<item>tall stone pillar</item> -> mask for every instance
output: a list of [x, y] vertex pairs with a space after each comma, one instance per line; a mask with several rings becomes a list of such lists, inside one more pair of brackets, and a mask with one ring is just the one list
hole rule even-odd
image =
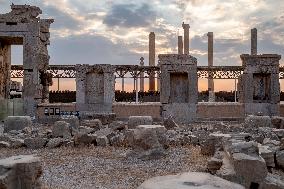
[[4, 44], [0, 42], [0, 99], [8, 99], [10, 94], [10, 79], [11, 61], [11, 46], [9, 45]]
[[184, 24], [184, 21], [182, 25], [182, 26], [184, 30], [184, 54], [188, 55], [189, 53], [189, 28], [190, 28], [189, 24]]
[[[208, 66], [209, 68], [213, 66], [213, 32], [208, 32], [207, 37], [208, 35]], [[208, 82], [208, 89], [209, 95], [208, 100], [209, 102], [213, 102], [215, 101], [214, 86], [214, 81], [212, 77], [211, 78], [211, 73], [209, 73]]]
[[122, 77], [122, 92], [126, 91], [125, 90], [124, 83], [124, 77]]
[[[149, 37], [149, 66], [155, 66], [155, 34], [154, 32], [150, 32]], [[155, 76], [154, 74], [150, 74], [149, 79], [149, 91], [155, 91]]]
[[[140, 75], [140, 92], [144, 92], [144, 72], [141, 72]], [[144, 59], [142, 56], [140, 59], [140, 66], [144, 66]]]
[[251, 55], [257, 55], [257, 30], [258, 29], [255, 28], [251, 29]]
[[183, 54], [183, 40], [182, 36], [178, 36], [178, 54]]

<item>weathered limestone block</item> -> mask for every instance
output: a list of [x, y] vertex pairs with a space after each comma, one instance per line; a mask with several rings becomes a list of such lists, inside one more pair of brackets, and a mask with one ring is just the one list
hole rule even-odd
[[138, 189], [197, 189], [195, 188], [202, 189], [245, 189], [244, 187], [238, 184], [231, 182], [210, 174], [206, 173], [190, 172], [186, 172], [188, 173], [184, 173], [176, 175], [172, 175], [156, 177], [150, 179], [146, 181], [140, 186], [139, 185]]
[[105, 136], [98, 136], [96, 139], [97, 146], [105, 147], [108, 146], [109, 142], [108, 138]]
[[271, 150], [270, 150], [268, 146], [260, 146], [259, 149], [260, 156], [265, 160], [267, 167], [275, 167], [274, 156], [275, 152]]
[[[253, 156], [242, 153], [233, 153], [231, 159], [232, 157], [232, 163], [236, 172], [237, 176], [238, 176], [242, 179], [241, 184], [248, 188], [250, 187], [252, 183], [256, 183], [259, 184], [263, 182], [263, 181], [266, 177], [268, 173], [267, 166], [266, 168], [266, 163], [262, 157], [258, 156]], [[252, 175], [251, 169], [252, 170], [254, 170]]]
[[65, 141], [63, 138], [53, 138], [51, 139], [50, 139], [46, 145], [46, 147], [51, 149], [54, 148], [60, 147]]
[[72, 129], [76, 129], [74, 130], [78, 129], [78, 128], [80, 124], [79, 125], [79, 121], [78, 117], [74, 116], [68, 116], [70, 117], [65, 117], [61, 118], [60, 122], [61, 121], [64, 121], [70, 124], [70, 128]]
[[282, 178], [280, 176], [271, 174], [272, 173], [268, 173], [268, 174], [264, 181], [260, 186], [260, 189], [283, 189], [284, 187], [284, 182]]
[[165, 135], [166, 130], [164, 126], [158, 125], [141, 125], [137, 127], [138, 128], [132, 130], [130, 138], [131, 144], [133, 150], [130, 154], [142, 159], [154, 159], [159, 158], [165, 155], [165, 151], [164, 151], [166, 140], [167, 142]]
[[222, 159], [217, 159], [219, 158], [212, 157], [208, 162], [207, 167], [210, 173], [215, 174], [216, 172], [216, 171], [220, 169], [223, 163]]
[[44, 148], [48, 142], [48, 139], [46, 138], [36, 137], [38, 138], [27, 138], [24, 140], [24, 144], [28, 147], [27, 148], [33, 149], [37, 149]]
[[82, 126], [84, 126], [92, 128], [97, 131], [98, 130], [102, 129], [103, 127], [102, 122], [98, 119], [95, 119], [91, 120], [83, 120], [81, 123]]
[[126, 123], [125, 123], [121, 121], [115, 121], [111, 123], [110, 123], [108, 127], [112, 129], [113, 130], [121, 131], [127, 129], [128, 128]]
[[0, 148], [10, 148], [11, 145], [7, 142], [3, 141], [0, 141]]
[[74, 141], [75, 145], [85, 145], [96, 144], [97, 135], [95, 134], [81, 133], [77, 133], [74, 137]]
[[27, 116], [9, 116], [5, 119], [4, 124], [4, 133], [7, 132], [11, 131], [12, 130], [22, 130], [27, 127], [30, 127], [32, 124], [31, 117]]
[[284, 121], [283, 117], [277, 116], [272, 116], [271, 118], [271, 122], [274, 128], [280, 129], [284, 129]]
[[0, 188], [3, 189], [32, 189], [30, 188], [36, 189], [40, 189], [41, 185], [39, 179], [42, 173], [42, 168], [41, 163], [39, 158], [32, 155], [24, 155], [26, 156], [20, 155], [22, 156], [12, 156], [12, 157], [0, 160]]
[[141, 125], [149, 125], [153, 124], [153, 120], [151, 116], [130, 116], [128, 122], [128, 128], [131, 129], [135, 129], [136, 126]]
[[116, 114], [112, 113], [98, 113], [87, 111], [85, 112], [80, 112], [80, 114], [81, 120], [85, 120], [85, 119], [89, 120], [98, 119], [102, 122], [103, 125], [109, 124], [114, 121], [115, 121], [116, 117]]
[[179, 127], [178, 125], [174, 120], [172, 116], [169, 117], [164, 119], [163, 124], [167, 130], [169, 130]]
[[67, 138], [71, 138], [70, 125], [70, 124], [64, 121], [58, 121], [54, 123], [52, 130], [52, 135], [54, 138], [59, 137]]
[[246, 117], [245, 120], [244, 126], [247, 127], [270, 127], [272, 126], [271, 119], [269, 116], [260, 116], [250, 115]]
[[276, 160], [277, 166], [283, 169], [284, 171], [284, 150], [276, 152]]

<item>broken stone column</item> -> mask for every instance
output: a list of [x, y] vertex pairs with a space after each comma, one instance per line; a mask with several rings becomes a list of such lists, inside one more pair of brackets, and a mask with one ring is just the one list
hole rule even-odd
[[251, 29], [251, 55], [257, 55], [257, 30], [258, 29], [255, 28]]
[[22, 155], [18, 156], [12, 156], [12, 157], [0, 160], [0, 188], [3, 189], [10, 189], [14, 188], [29, 189], [33, 188], [34, 189], [39, 189], [41, 188], [41, 184], [39, 180], [39, 178], [42, 174], [42, 166], [39, 158], [32, 155]]
[[182, 36], [178, 36], [178, 54], [183, 54], [183, 40]]
[[189, 24], [186, 24], [183, 22], [182, 26], [184, 30], [184, 54], [189, 55], [189, 28], [190, 28]]
[[112, 107], [114, 98], [115, 84], [115, 77], [114, 72], [115, 70], [113, 66], [106, 64], [88, 65], [76, 65], [76, 88], [77, 92], [76, 99], [76, 110], [82, 113], [93, 113], [95, 114], [112, 113]]
[[[209, 68], [213, 66], [213, 32], [208, 32], [207, 37], [208, 35], [208, 66]], [[212, 75], [209, 71], [208, 78], [208, 90], [209, 94], [208, 101], [211, 102], [215, 102], [214, 84], [214, 81], [212, 77]]]
[[[149, 66], [155, 66], [155, 34], [154, 32], [150, 32], [149, 37]], [[155, 74], [153, 73], [149, 75], [149, 91], [155, 91]]]
[[10, 82], [11, 58], [11, 45], [3, 43], [0, 39], [0, 99], [8, 99], [10, 95]]
[[185, 123], [192, 122], [196, 117], [196, 110], [198, 94], [198, 90], [197, 63], [197, 59], [189, 55], [167, 54], [160, 54], [159, 57], [159, 61], [161, 64], [161, 82], [160, 101], [162, 105], [162, 117], [167, 118], [173, 116], [175, 121], [178, 123]]
[[[140, 74], [140, 92], [144, 92], [144, 73], [143, 70]], [[142, 56], [140, 59], [140, 66], [144, 66], [144, 59]]]
[[257, 115], [260, 111], [263, 115], [272, 116], [279, 115], [280, 92], [279, 73], [279, 61], [282, 57], [280, 55], [274, 54], [252, 55], [244, 54], [241, 55], [242, 63], [244, 71], [240, 78], [238, 87], [239, 93], [239, 102], [244, 103], [245, 107], [245, 113], [248, 114]]

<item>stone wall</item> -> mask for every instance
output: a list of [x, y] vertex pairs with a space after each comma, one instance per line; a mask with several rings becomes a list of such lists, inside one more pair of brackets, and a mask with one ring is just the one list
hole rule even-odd
[[10, 88], [10, 83], [11, 57], [11, 46], [9, 45], [7, 45], [0, 41], [0, 99], [7, 99], [9, 98]]

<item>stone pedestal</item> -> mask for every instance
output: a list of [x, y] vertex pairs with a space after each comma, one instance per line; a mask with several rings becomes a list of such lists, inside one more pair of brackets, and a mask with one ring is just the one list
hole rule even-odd
[[160, 101], [162, 104], [162, 117], [165, 118], [172, 116], [175, 121], [179, 123], [187, 123], [195, 120], [196, 116], [196, 108], [198, 97], [198, 88], [197, 65], [197, 59], [189, 55], [167, 54], [163, 55], [159, 55], [159, 61], [161, 65], [161, 86]]
[[281, 56], [276, 54], [250, 55], [245, 54], [241, 55], [242, 63], [244, 67], [244, 72], [239, 79], [238, 88], [239, 102], [244, 103], [245, 109], [245, 114], [252, 114], [256, 115], [260, 112], [264, 115], [272, 116], [275, 115], [279, 115], [280, 92], [279, 73], [279, 61], [281, 58]]

